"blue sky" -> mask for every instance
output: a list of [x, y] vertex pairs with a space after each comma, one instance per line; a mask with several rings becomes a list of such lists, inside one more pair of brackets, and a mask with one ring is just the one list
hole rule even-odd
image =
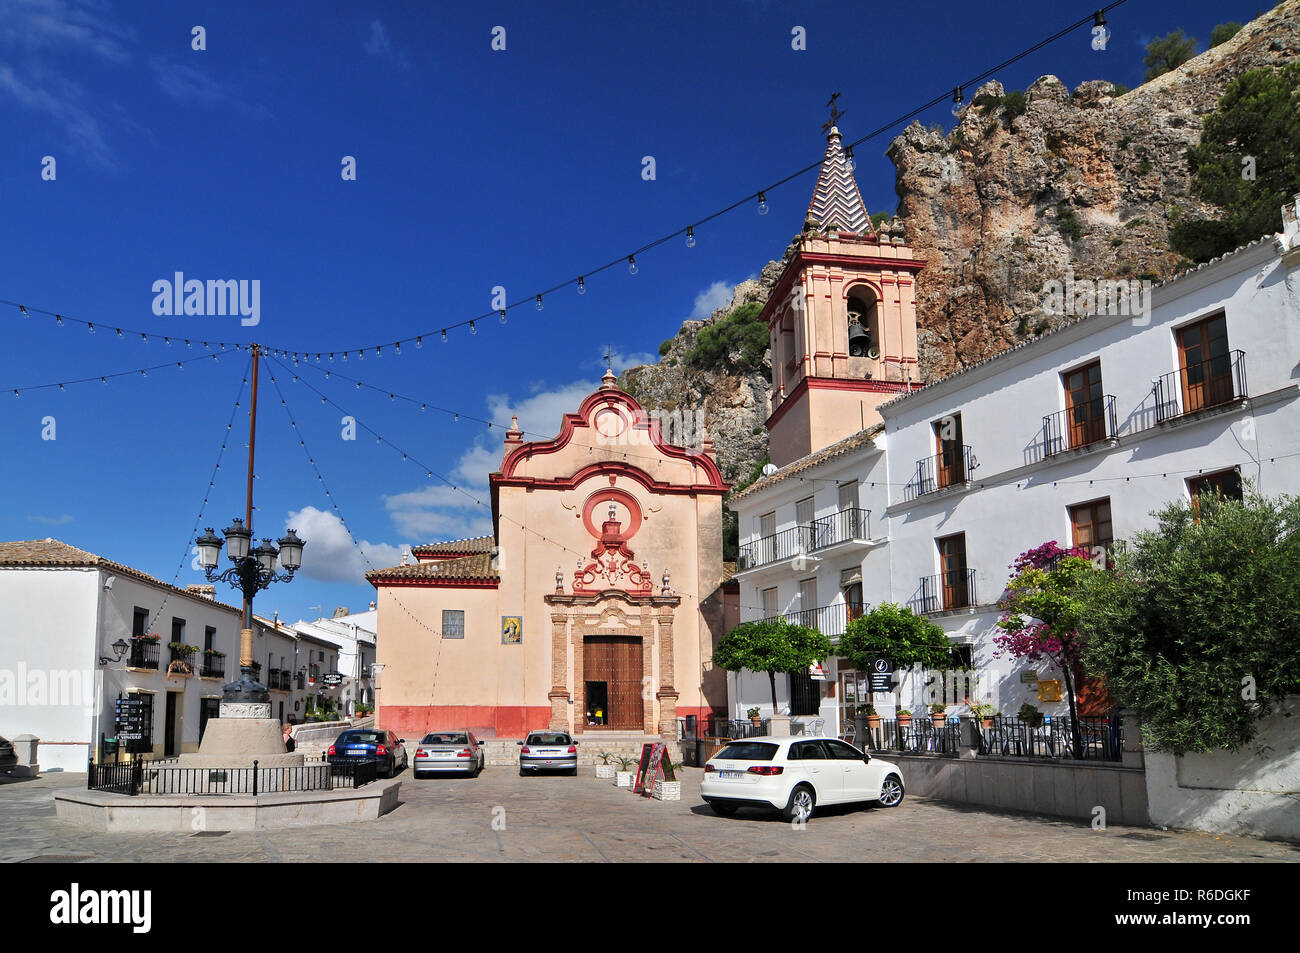
[[[0, 213], [0, 298], [93, 321], [97, 331], [0, 305], [1, 539], [53, 536], [181, 584], [201, 581], [186, 552], [248, 357], [241, 352], [117, 379], [21, 393], [11, 390], [192, 359], [181, 338], [251, 342], [311, 353], [382, 343], [444, 327], [489, 310], [494, 285], [513, 301], [569, 279], [744, 197], [821, 157], [828, 94], [840, 90], [845, 139], [856, 138], [1087, 14], [1086, 5], [920, 3], [868, 8], [859, 3], [439, 4], [110, 2], [106, 0], [0, 0]], [[324, 365], [375, 385], [504, 424], [515, 411], [526, 429], [546, 436], [598, 381], [608, 345], [619, 368], [649, 359], [685, 318], [707, 316], [719, 294], [778, 256], [801, 225], [813, 183], [811, 174], [768, 193], [770, 215], [743, 208], [698, 228], [695, 249], [676, 239], [639, 257], [636, 277], [621, 265], [589, 280], [583, 297], [570, 287], [509, 315], [396, 354]], [[500, 434], [302, 369], [300, 381], [271, 368], [342, 514], [375, 565], [392, 565], [402, 545], [487, 531], [489, 513], [369, 436], [343, 441], [341, 413], [304, 386], [304, 381], [427, 466], [473, 492], [500, 460]], [[258, 613], [296, 617], [372, 599], [361, 565], [264, 374], [259, 420], [256, 530], [276, 537], [290, 524], [308, 541], [306, 574], [259, 597]], [[1131, 2], [1110, 13], [1110, 48], [1097, 53], [1083, 29], [998, 75], [1012, 89], [1052, 72], [1071, 86], [1095, 77], [1138, 85], [1144, 43], [1179, 26], [1205, 44], [1215, 23], [1251, 18], [1259, 2]], [[244, 327], [237, 316], [155, 315], [153, 283], [179, 272], [188, 278], [260, 281], [260, 323]], [[222, 527], [243, 511], [247, 394], [200, 524]], [[883, 154], [892, 132], [858, 148], [858, 181], [870, 211], [894, 211], [894, 169]], [[356, 157], [356, 181], [341, 179], [342, 157]], [[791, 49], [793, 27], [806, 27], [807, 50]], [[205, 27], [206, 50], [191, 49], [193, 26]], [[643, 156], [655, 157], [656, 179], [642, 179]], [[921, 119], [953, 124], [946, 105]], [[495, 26], [505, 27], [505, 51], [491, 49]], [[54, 157], [55, 180], [41, 178], [45, 156]], [[114, 326], [148, 331], [118, 339]]]

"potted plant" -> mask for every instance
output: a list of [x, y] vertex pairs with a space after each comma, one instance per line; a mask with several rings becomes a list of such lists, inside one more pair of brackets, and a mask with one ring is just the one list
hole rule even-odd
[[867, 727], [873, 731], [879, 727], [882, 720], [881, 716], [877, 713], [873, 704], [859, 704], [856, 709], [857, 714], [864, 716], [866, 720]]
[[681, 797], [681, 782], [676, 779], [676, 772], [681, 769], [681, 765], [674, 766], [666, 757], [664, 763], [664, 774], [673, 776], [674, 780], [658, 779], [653, 783], [652, 798], [665, 801], [679, 801]]
[[995, 713], [993, 706], [988, 704], [976, 704], [971, 706], [971, 716], [980, 721], [983, 728], [988, 729], [993, 727], [993, 720]]
[[613, 758], [618, 762], [619, 770], [615, 772], [615, 783], [617, 787], [632, 789], [636, 772], [632, 770], [639, 764], [637, 759], [620, 755]]
[[1032, 727], [1038, 727], [1042, 725], [1043, 721], [1043, 715], [1036, 706], [1026, 702], [1021, 707], [1018, 713], [1020, 720], [1028, 724]]
[[910, 726], [912, 719], [912, 713], [906, 709], [900, 709], [897, 714], [897, 722], [900, 727], [905, 727]]
[[610, 752], [602, 751], [596, 756], [600, 759], [600, 763], [596, 767], [596, 777], [599, 779], [612, 779], [615, 775], [615, 768], [612, 762], [615, 760], [615, 756]]
[[935, 728], [942, 728], [946, 719], [946, 706], [939, 704], [932, 704], [929, 706], [932, 723]]
[[133, 636], [137, 640], [156, 644], [160, 642], [161, 638], [157, 632]]
[[199, 651], [198, 647], [178, 642], [169, 642], [169, 649], [172, 656], [167, 670], [168, 674], [175, 674], [187, 676], [194, 674], [194, 668], [190, 661], [193, 655]]
[[761, 724], [760, 709], [757, 707], [752, 707], [747, 710], [747, 714], [751, 722], [755, 727]]

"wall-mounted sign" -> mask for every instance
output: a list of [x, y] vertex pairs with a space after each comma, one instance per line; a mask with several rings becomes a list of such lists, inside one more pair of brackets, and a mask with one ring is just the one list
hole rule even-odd
[[501, 641], [503, 645], [522, 644], [522, 617], [517, 615], [511, 616], [502, 616], [502, 628]]
[[1049, 680], [1040, 680], [1037, 682], [1038, 694], [1038, 700], [1042, 702], [1060, 702], [1062, 699], [1062, 682], [1059, 678]]
[[322, 682], [326, 687], [333, 688], [341, 685], [344, 676], [340, 673], [327, 673], [322, 676]]
[[892, 690], [894, 665], [890, 659], [880, 657], [873, 660], [871, 664], [869, 689], [873, 692], [886, 692]]
[[1033, 684], [1039, 681], [1038, 673], [1031, 671], [1022, 671], [1020, 674], [1020, 682], [1026, 684]]
[[825, 681], [829, 678], [824, 662], [819, 661], [813, 663], [809, 666], [808, 673], [813, 680]]

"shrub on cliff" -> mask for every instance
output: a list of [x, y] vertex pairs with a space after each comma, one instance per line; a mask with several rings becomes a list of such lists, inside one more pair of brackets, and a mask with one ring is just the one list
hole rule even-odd
[[718, 320], [701, 328], [694, 345], [687, 355], [688, 363], [706, 369], [719, 369], [727, 367], [742, 373], [752, 373], [760, 370], [763, 357], [769, 346], [769, 330], [765, 322], [758, 319], [763, 307], [755, 301], [738, 307]]

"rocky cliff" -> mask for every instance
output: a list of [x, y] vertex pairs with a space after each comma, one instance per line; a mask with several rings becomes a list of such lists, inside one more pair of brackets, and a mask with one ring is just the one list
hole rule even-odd
[[[921, 371], [930, 380], [969, 365], [1042, 332], [1062, 320], [1043, 313], [1043, 287], [1046, 280], [1119, 278], [1163, 280], [1184, 264], [1169, 248], [1168, 229], [1183, 216], [1213, 217], [1217, 211], [1191, 196], [1184, 152], [1199, 141], [1202, 123], [1232, 80], [1248, 70], [1294, 61], [1300, 48], [1300, 0], [1288, 0], [1246, 25], [1234, 38], [1122, 96], [1109, 81], [1085, 82], [1071, 93], [1054, 75], [1042, 76], [1019, 97], [992, 81], [977, 91], [951, 132], [911, 124], [888, 148], [897, 171], [898, 213], [908, 241], [927, 264], [917, 280]], [[741, 480], [767, 455], [765, 420], [771, 377], [768, 357], [750, 366], [699, 367], [686, 360], [705, 322], [687, 320], [658, 363], [628, 370], [619, 382], [651, 409], [702, 408], [726, 478]], [[737, 285], [732, 305], [713, 314], [712, 323], [747, 301], [765, 301], [782, 264], [770, 261], [759, 280]]]
[[1172, 276], [1183, 263], [1169, 248], [1168, 229], [1182, 216], [1213, 217], [1217, 211], [1191, 196], [1184, 152], [1199, 141], [1203, 118], [1214, 109], [1230, 81], [1248, 70], [1294, 61], [1300, 48], [1300, 0], [1289, 0], [1245, 26], [1235, 37], [1164, 75], [1120, 96], [1109, 82], [1085, 82], [1071, 93], [1055, 76], [1042, 76], [1025, 91], [1022, 113], [1011, 118], [1006, 94], [1000, 83], [990, 81], [973, 96], [955, 128], [945, 135], [913, 123], [890, 146], [888, 154], [897, 168], [896, 189], [908, 241], [928, 263], [918, 278], [921, 371], [928, 380], [970, 365], [1053, 326], [1043, 311], [1043, 282], [1064, 279], [1070, 269], [1078, 279], [1122, 278], [1161, 280]]

